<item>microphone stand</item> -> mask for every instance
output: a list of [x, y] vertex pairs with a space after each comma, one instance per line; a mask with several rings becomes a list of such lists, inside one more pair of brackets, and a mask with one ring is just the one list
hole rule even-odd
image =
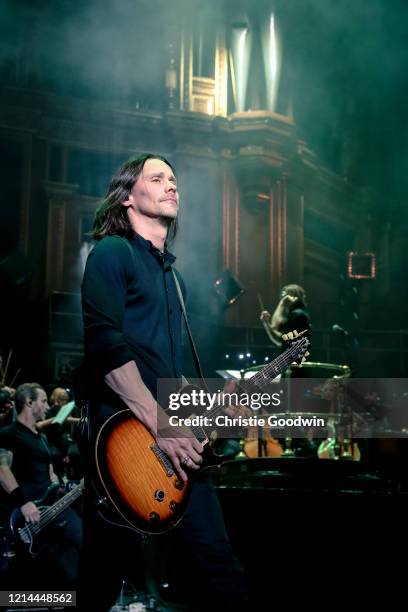
[[263, 435], [261, 426], [258, 423], [257, 427], [258, 447], [258, 457], [266, 456], [265, 447], [265, 442], [263, 439]]
[[342, 340], [342, 350], [344, 357], [344, 361], [346, 365], [349, 365], [352, 375], [354, 369], [353, 367], [354, 357], [353, 353], [356, 346], [358, 346], [358, 341], [356, 337], [349, 335], [351, 334], [339, 326], [335, 325], [332, 329], [332, 332], [336, 334], [341, 334]]
[[258, 457], [268, 456], [268, 450], [267, 441], [264, 437], [263, 431], [261, 425], [260, 426], [258, 422], [257, 426], [257, 430], [258, 450]]

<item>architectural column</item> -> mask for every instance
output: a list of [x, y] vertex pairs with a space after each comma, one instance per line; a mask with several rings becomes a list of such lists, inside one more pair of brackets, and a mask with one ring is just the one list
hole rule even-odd
[[68, 229], [67, 218], [69, 211], [69, 206], [74, 196], [77, 192], [78, 186], [59, 183], [54, 183], [46, 181], [44, 185], [48, 201], [47, 240], [46, 269], [46, 280], [45, 287], [47, 295], [53, 291], [60, 291], [64, 289], [65, 265], [65, 255], [67, 251], [67, 237]]
[[280, 181], [282, 194], [282, 204], [284, 211], [284, 242], [283, 251], [285, 264], [281, 280], [283, 284], [293, 283], [303, 285], [304, 281], [304, 215], [305, 197], [302, 188], [299, 186], [295, 176], [283, 174]]

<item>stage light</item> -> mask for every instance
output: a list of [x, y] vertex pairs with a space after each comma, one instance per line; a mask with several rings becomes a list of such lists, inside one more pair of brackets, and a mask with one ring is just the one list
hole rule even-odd
[[272, 13], [270, 18], [269, 47], [270, 45], [269, 54], [269, 61], [270, 73], [274, 81], [277, 75], [278, 69], [277, 39], [275, 25], [275, 19]]
[[223, 378], [228, 380], [232, 379], [236, 380], [240, 380], [241, 378], [241, 371], [239, 370], [234, 370], [230, 369], [232, 370], [216, 370], [217, 375], [218, 374]]
[[281, 47], [278, 28], [274, 14], [271, 13], [269, 21], [266, 22], [262, 30], [262, 39], [263, 53], [267, 95], [267, 109], [275, 112], [277, 99], [281, 64]]
[[242, 113], [245, 109], [245, 101], [248, 77], [249, 61], [251, 42], [247, 22], [239, 22], [232, 24], [232, 38], [231, 45], [233, 57], [235, 79], [236, 91], [236, 110]]
[[362, 253], [352, 252], [348, 252], [348, 277], [354, 279], [374, 279], [376, 276], [376, 261], [375, 254], [371, 252]]
[[242, 286], [238, 279], [233, 276], [229, 271], [230, 270], [225, 270], [222, 274], [220, 278], [215, 281], [213, 286], [216, 293], [221, 300], [224, 307], [230, 306], [236, 302], [240, 296], [244, 294], [245, 290]]

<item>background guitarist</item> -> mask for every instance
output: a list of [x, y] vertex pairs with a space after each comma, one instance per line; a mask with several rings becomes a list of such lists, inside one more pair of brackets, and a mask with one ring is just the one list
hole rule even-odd
[[[58, 480], [52, 467], [50, 450], [44, 436], [37, 431], [36, 423], [43, 419], [48, 407], [47, 395], [42, 387], [36, 383], [24, 383], [17, 388], [14, 397], [17, 416], [13, 424], [0, 430], [0, 483], [2, 491], [2, 501], [10, 514], [14, 508], [19, 508], [26, 522], [32, 524], [40, 521], [40, 512], [33, 500], [43, 497], [51, 483]], [[46, 538], [42, 556], [43, 564], [36, 564], [39, 573], [35, 576], [28, 572], [23, 582], [20, 575], [19, 588], [28, 589], [30, 576], [35, 582], [30, 586], [37, 588], [75, 588], [76, 584], [80, 549], [82, 542], [82, 520], [72, 508], [67, 508], [59, 517], [59, 521], [63, 521], [58, 529], [50, 529], [40, 537]], [[57, 568], [56, 576], [51, 577], [51, 569]], [[23, 573], [20, 567], [19, 574]]]
[[[156, 438], [163, 412], [155, 400], [158, 378], [182, 379], [181, 309], [171, 269], [176, 258], [166, 249], [176, 233], [179, 198], [176, 176], [171, 164], [159, 155], [145, 154], [124, 164], [113, 178], [105, 198], [96, 213], [93, 236], [97, 243], [87, 260], [82, 289], [85, 351], [84, 371], [92, 372], [93, 383], [90, 390], [90, 451], [99, 424], [116, 409], [128, 407]], [[209, 479], [204, 475], [194, 484], [188, 508], [178, 530], [189, 546], [201, 578], [199, 601], [192, 605], [192, 609], [205, 609], [211, 601], [211, 609], [245, 609], [246, 593], [244, 573], [229, 544], [219, 504]], [[118, 597], [123, 579], [135, 572], [139, 536], [129, 530], [110, 526], [99, 518], [88, 480], [86, 488], [85, 553], [82, 595], [83, 610], [88, 605], [101, 612], [113, 605]], [[198, 470], [201, 464], [203, 447], [188, 430], [179, 432], [179, 437], [157, 437], [157, 443], [170, 458], [179, 476], [185, 481], [190, 470]], [[184, 295], [185, 289], [182, 278], [177, 274]]]

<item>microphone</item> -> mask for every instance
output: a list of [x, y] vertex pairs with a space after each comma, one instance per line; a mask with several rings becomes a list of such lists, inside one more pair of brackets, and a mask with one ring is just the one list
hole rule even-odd
[[332, 327], [332, 331], [335, 333], [339, 333], [345, 336], [349, 336], [349, 332], [337, 324], [333, 324]]

